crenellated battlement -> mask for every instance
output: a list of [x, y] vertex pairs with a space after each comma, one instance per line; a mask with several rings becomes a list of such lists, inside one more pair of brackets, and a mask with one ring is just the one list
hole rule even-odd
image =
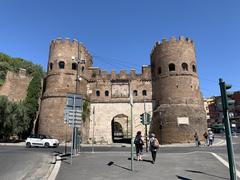
[[90, 53], [86, 47], [85, 47], [83, 43], [75, 39], [71, 40], [70, 38], [62, 38], [60, 37], [56, 39], [51, 41], [50, 48], [50, 55], [57, 55], [55, 56], [64, 55], [66, 59], [66, 55], [67, 56], [72, 58], [77, 56], [81, 57], [90, 62], [91, 65], [92, 63], [92, 57]]
[[131, 69], [129, 73], [128, 74], [126, 70], [120, 70], [119, 74], [118, 72], [117, 74], [113, 69], [111, 73], [108, 73], [108, 72], [97, 67], [90, 67], [89, 69], [91, 72], [91, 78], [90, 76], [91, 81], [95, 81], [108, 80], [110, 81], [115, 80], [151, 80], [151, 67], [148, 65], [143, 65], [141, 74], [137, 74], [135, 69]]
[[79, 40], [73, 39], [71, 42], [70, 38], [65, 38], [65, 39], [60, 37], [51, 41], [51, 46], [58, 45], [65, 45], [78, 46], [78, 45], [82, 43], [77, 41]]
[[157, 41], [154, 46], [152, 50], [151, 51], [151, 56], [152, 56], [154, 52], [160, 48], [166, 48], [164, 47], [168, 48], [167, 47], [182, 43], [188, 43], [186, 44], [193, 46], [194, 48], [194, 44], [193, 40], [190, 39], [190, 38], [182, 36], [181, 36], [177, 39], [176, 37], [172, 37], [168, 40], [165, 38], [162, 39], [162, 41]]

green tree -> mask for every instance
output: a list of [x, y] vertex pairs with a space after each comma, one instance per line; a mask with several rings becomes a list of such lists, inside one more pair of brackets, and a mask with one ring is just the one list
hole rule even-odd
[[42, 67], [39, 65], [35, 65], [31, 62], [25, 60], [21, 58], [13, 58], [3, 53], [0, 53], [0, 87], [4, 82], [8, 71], [18, 72], [20, 68], [26, 69], [26, 73], [33, 77], [30, 83], [27, 91], [27, 95], [24, 101], [19, 103], [8, 101], [7, 97], [0, 96], [0, 139], [6, 139], [13, 135], [17, 135], [21, 137], [26, 137], [31, 132], [38, 108], [39, 104], [38, 104], [41, 91], [41, 82], [44, 75], [45, 74]]
[[28, 133], [30, 133], [33, 126], [34, 119], [36, 118], [36, 113], [38, 109], [39, 103], [38, 105], [38, 100], [40, 96], [41, 90], [41, 75], [39, 72], [35, 72], [33, 75], [33, 77], [30, 83], [27, 91], [27, 95], [25, 101], [24, 100], [25, 114], [25, 120], [28, 122], [29, 126]]
[[87, 117], [89, 116], [90, 112], [90, 105], [88, 100], [85, 100], [83, 104], [83, 109], [82, 116], [83, 122], [85, 122]]
[[0, 138], [2, 139], [4, 137], [5, 131], [4, 127], [5, 123], [5, 120], [7, 116], [7, 112], [8, 100], [6, 96], [0, 96]]

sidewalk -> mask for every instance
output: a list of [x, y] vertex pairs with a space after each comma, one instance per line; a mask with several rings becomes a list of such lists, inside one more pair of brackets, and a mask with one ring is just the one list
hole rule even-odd
[[[131, 147], [131, 144], [117, 143], [113, 143], [115, 144], [94, 144], [94, 147], [125, 147]], [[171, 144], [159, 145], [162, 147], [188, 147], [195, 146], [195, 144], [193, 143], [173, 143], [175, 144]], [[214, 146], [224, 146], [226, 144], [226, 140], [224, 139], [219, 138], [215, 138], [213, 145]], [[17, 143], [0, 143], [0, 146], [24, 146], [27, 144], [24, 142], [21, 142]], [[82, 147], [90, 147], [93, 145], [91, 144], [81, 144]], [[60, 146], [65, 146], [65, 143], [61, 143]], [[71, 145], [71, 143], [67, 143], [67, 146], [70, 147]]]
[[96, 180], [144, 180], [148, 179], [155, 180], [170, 180], [183, 179], [188, 180], [192, 179], [196, 180], [200, 180], [207, 179], [205, 180], [229, 179], [228, 169], [215, 158], [212, 154], [208, 153], [200, 152], [179, 154], [175, 153], [158, 153], [156, 163], [154, 164], [151, 163], [151, 155], [148, 153], [143, 156], [144, 161], [134, 161], [134, 171], [131, 171], [131, 165], [130, 154], [126, 152], [124, 153], [83, 153], [73, 159], [73, 165], [70, 164], [70, 158], [63, 160], [61, 164], [60, 170], [57, 176], [56, 180], [66, 180], [64, 179], [73, 180], [77, 179]]

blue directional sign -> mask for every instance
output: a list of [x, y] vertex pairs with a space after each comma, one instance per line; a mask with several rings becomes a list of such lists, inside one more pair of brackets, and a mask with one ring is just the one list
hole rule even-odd
[[82, 109], [82, 103], [83, 105], [82, 96], [78, 94], [68, 93], [67, 94], [67, 102], [66, 107], [70, 107], [68, 108], [73, 109], [74, 105], [74, 98], [75, 100], [75, 109]]

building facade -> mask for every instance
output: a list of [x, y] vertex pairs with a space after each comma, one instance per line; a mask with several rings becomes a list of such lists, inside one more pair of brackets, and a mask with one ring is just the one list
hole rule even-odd
[[[38, 132], [48, 134], [61, 140], [70, 139], [71, 135], [71, 129], [68, 125], [64, 123], [64, 108], [66, 104], [66, 93], [73, 93], [81, 94], [85, 100], [90, 103], [89, 110], [89, 115], [83, 123], [80, 129], [80, 133], [85, 143], [91, 142], [93, 139], [95, 143], [110, 144], [119, 140], [130, 140], [131, 120], [133, 121], [133, 130], [134, 134], [139, 130], [144, 132], [144, 126], [140, 122], [140, 115], [145, 112], [150, 113], [153, 117], [150, 127], [150, 132], [155, 132], [160, 139], [161, 143], [188, 142], [192, 141], [194, 132], [203, 133], [206, 129], [206, 115], [204, 110], [202, 98], [199, 88], [199, 82], [196, 67], [195, 51], [193, 42], [188, 39], [182, 38], [180, 40], [172, 39], [169, 42], [165, 40], [161, 43], [157, 43], [151, 54], [151, 65], [143, 65], [141, 74], [137, 74], [133, 68], [129, 73], [122, 69], [118, 75], [115, 71], [109, 73], [97, 67], [93, 67], [93, 60], [91, 55], [85, 47], [76, 40], [64, 39], [56, 39], [51, 42], [49, 55], [47, 75], [45, 79], [40, 111]], [[133, 105], [132, 109], [133, 115], [131, 119], [130, 94], [133, 94]]]

